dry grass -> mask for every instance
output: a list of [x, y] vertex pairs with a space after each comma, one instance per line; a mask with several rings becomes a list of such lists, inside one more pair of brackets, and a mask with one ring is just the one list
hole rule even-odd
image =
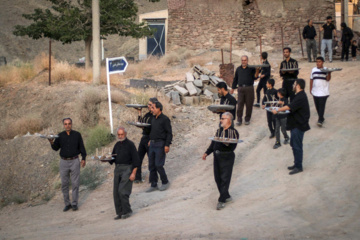
[[212, 61], [212, 58], [201, 56], [195, 56], [190, 58], [186, 61], [188, 66], [192, 68], [193, 66], [198, 65], [203, 66], [207, 63]]
[[0, 87], [3, 87], [10, 83], [21, 83], [30, 79], [31, 79], [36, 76], [37, 73], [35, 71], [33, 66], [29, 63], [16, 62], [15, 65], [10, 64], [6, 66], [1, 66], [0, 69]]
[[[49, 68], [49, 55], [43, 52], [42, 53], [35, 57], [34, 62], [34, 68], [36, 72], [40, 72], [44, 70], [48, 70]], [[53, 70], [55, 65], [56, 66], [57, 61], [56, 61], [54, 56], [51, 56], [51, 60], [52, 68]]]
[[91, 82], [92, 80], [92, 71], [91, 69], [87, 70], [82, 68], [78, 68], [74, 65], [70, 65], [69, 63], [65, 62], [61, 61], [63, 62], [57, 62], [52, 69], [51, 75], [52, 77], [52, 81], [56, 83], [57, 82], [65, 81], [69, 80], [72, 81], [76, 81]]
[[0, 132], [0, 138], [3, 139], [11, 139], [18, 135], [23, 135], [27, 133], [28, 132], [32, 133], [32, 134], [36, 132], [40, 132], [43, 128], [44, 127], [42, 119], [38, 117], [30, 116], [25, 116], [23, 117], [18, 119], [12, 122], [8, 122], [7, 124], [4, 124]]
[[98, 124], [99, 118], [98, 109], [99, 111], [99, 105], [102, 100], [102, 94], [98, 91], [93, 88], [87, 88], [89, 89], [85, 89], [81, 97], [81, 102], [79, 106], [80, 117], [84, 125], [90, 126], [94, 126]]

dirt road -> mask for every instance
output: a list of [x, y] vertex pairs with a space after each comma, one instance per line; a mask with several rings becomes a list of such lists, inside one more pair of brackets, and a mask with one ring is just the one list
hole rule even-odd
[[[316, 126], [317, 116], [311, 96], [306, 88], [311, 107], [310, 131], [305, 133], [304, 142], [304, 172], [293, 176], [288, 175], [287, 166], [292, 164], [293, 158], [291, 148], [287, 145], [273, 151], [274, 140], [269, 140], [265, 114], [264, 110], [254, 109], [252, 121], [249, 126], [236, 127], [245, 143], [238, 144], [230, 192], [234, 200], [221, 211], [215, 210], [218, 194], [213, 177], [212, 156], [202, 162], [201, 157], [210, 142], [206, 139], [213, 134], [216, 123], [211, 119], [218, 118], [205, 109], [191, 108], [177, 116], [182, 121], [196, 121], [185, 130], [177, 129], [176, 146], [172, 147], [167, 159], [166, 168], [172, 185], [168, 191], [160, 192], [144, 193], [149, 184], [134, 185], [131, 202], [134, 213], [130, 219], [113, 221], [115, 215], [112, 197], [112, 174], [110, 173], [106, 182], [92, 193], [81, 193], [79, 211], [62, 213], [63, 202], [60, 192], [48, 204], [32, 207], [20, 206], [9, 206], [0, 211], [0, 239], [360, 239], [360, 211], [359, 206], [360, 192], [359, 155], [360, 129], [359, 125], [360, 111], [359, 76], [360, 72], [358, 63], [337, 63], [332, 66], [343, 67], [344, 71], [334, 73], [325, 115], [326, 121], [323, 129]], [[301, 75], [309, 82], [310, 71], [314, 64], [302, 63]], [[280, 87], [281, 81], [277, 81], [276, 87]]]

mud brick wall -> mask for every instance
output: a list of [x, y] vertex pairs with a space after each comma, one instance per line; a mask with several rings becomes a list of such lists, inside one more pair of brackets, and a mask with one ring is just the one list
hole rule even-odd
[[[309, 18], [315, 21], [325, 21], [326, 17], [330, 15], [335, 19], [335, 7], [334, 0], [285, 0], [254, 0], [250, 1], [240, 0], [168, 0], [169, 17], [168, 45], [170, 50], [180, 47], [186, 47], [190, 49], [210, 49], [214, 48], [218, 49], [228, 45], [230, 36], [233, 37], [234, 48], [241, 48], [247, 46], [252, 46], [254, 47], [259, 45], [259, 36], [262, 36], [263, 45], [266, 45], [275, 48], [281, 47], [281, 28], [284, 28], [284, 45], [296, 48], [300, 48], [299, 31], [299, 26], [301, 33]], [[320, 25], [316, 24], [317, 31]]]

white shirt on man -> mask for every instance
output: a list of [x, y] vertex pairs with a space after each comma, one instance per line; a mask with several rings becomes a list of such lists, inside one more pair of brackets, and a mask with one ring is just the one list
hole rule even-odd
[[329, 96], [329, 81], [326, 81], [327, 72], [323, 72], [319, 69], [320, 68], [314, 67], [311, 74], [310, 79], [313, 80], [313, 85], [312, 89], [311, 94], [316, 97], [320, 97]]

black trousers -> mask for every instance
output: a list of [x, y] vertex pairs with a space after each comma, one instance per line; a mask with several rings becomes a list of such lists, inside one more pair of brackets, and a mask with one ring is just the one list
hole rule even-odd
[[129, 198], [132, 191], [132, 186], [133, 182], [129, 180], [132, 170], [132, 165], [118, 164], [115, 167], [114, 173], [113, 192], [113, 196], [116, 213], [119, 216], [132, 212], [131, 207], [129, 202]]
[[319, 117], [318, 120], [318, 122], [324, 122], [325, 119], [324, 118], [325, 109], [326, 103], [328, 96], [320, 97], [313, 96], [316, 109], [317, 112]]
[[143, 135], [139, 144], [138, 151], [139, 158], [141, 163], [140, 166], [140, 167], [137, 168], [136, 176], [135, 180], [142, 180], [142, 172], [141, 167], [144, 158], [147, 153], [147, 156], [149, 152], [149, 148], [148, 144], [149, 140], [150, 139], [148, 135]]
[[239, 87], [238, 90], [238, 109], [237, 114], [238, 118], [237, 122], [242, 122], [243, 111], [244, 109], [244, 105], [246, 105], [246, 110], [245, 121], [248, 122], [250, 121], [252, 113], [254, 100], [254, 87], [252, 86], [248, 86], [244, 87]]
[[151, 142], [149, 149], [149, 167], [150, 175], [149, 180], [151, 184], [151, 187], [155, 187], [157, 186], [158, 178], [158, 173], [159, 173], [162, 183], [163, 184], [167, 184], [168, 180], [164, 167], [166, 156], [165, 150], [164, 149], [165, 145], [165, 141], [160, 141], [158, 142]]
[[351, 45], [351, 42], [349, 40], [345, 40], [347, 41], [342, 42], [342, 50], [341, 57], [342, 61], [344, 58], [344, 56], [347, 61], [349, 57], [349, 49]]
[[235, 156], [234, 152], [225, 152], [215, 151], [214, 154], [214, 176], [217, 187], [220, 194], [218, 201], [221, 202], [225, 203], [226, 199], [230, 198], [229, 189], [232, 173], [235, 157]]
[[276, 142], [279, 143], [280, 143], [280, 129], [281, 131], [282, 132], [285, 139], [289, 139], [289, 137], [286, 130], [287, 118], [283, 118], [275, 117], [276, 126], [275, 129]]
[[266, 90], [266, 85], [267, 79], [263, 78], [261, 79], [260, 79], [259, 83], [256, 89], [257, 101], [257, 103], [260, 103], [261, 95], [261, 91], [263, 88], [263, 92], [265, 96]]
[[274, 116], [272, 112], [266, 111], [267, 117], [268, 127], [272, 135], [273, 133], [274, 135], [275, 131], [276, 124]]
[[282, 84], [282, 88], [284, 88], [286, 92], [285, 91], [285, 96], [283, 97], [288, 98], [290, 98], [290, 102], [292, 101], [295, 96], [295, 94], [293, 90], [293, 85], [295, 81], [296, 80], [288, 80], [284, 79]]

